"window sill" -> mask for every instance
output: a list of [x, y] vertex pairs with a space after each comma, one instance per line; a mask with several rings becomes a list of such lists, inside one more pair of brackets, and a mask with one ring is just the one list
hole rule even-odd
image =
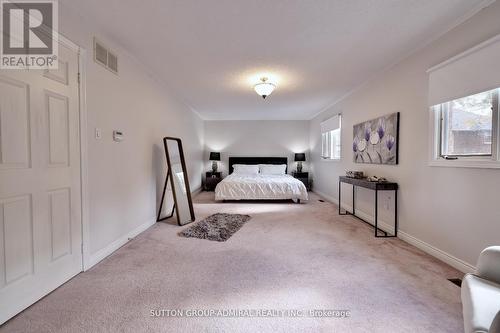
[[341, 160], [341, 158], [333, 159], [321, 158], [321, 161], [328, 162], [340, 162]]
[[489, 159], [472, 159], [464, 158], [462, 159], [452, 160], [438, 159], [434, 159], [429, 161], [428, 165], [432, 167], [442, 167], [463, 168], [473, 168], [496, 169], [500, 169], [500, 161]]

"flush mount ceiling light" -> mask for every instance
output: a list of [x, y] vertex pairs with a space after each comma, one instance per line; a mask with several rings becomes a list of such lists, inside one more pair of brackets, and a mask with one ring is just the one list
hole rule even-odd
[[264, 99], [272, 93], [276, 87], [276, 85], [266, 81], [269, 79], [266, 77], [262, 77], [264, 78], [260, 78], [261, 82], [255, 85], [254, 88], [255, 92], [264, 98]]

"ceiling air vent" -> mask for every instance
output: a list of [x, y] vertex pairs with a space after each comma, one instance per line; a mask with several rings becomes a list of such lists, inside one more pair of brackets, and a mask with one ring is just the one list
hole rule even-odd
[[118, 60], [117, 56], [113, 53], [99, 41], [94, 37], [94, 60], [112, 72], [118, 75]]

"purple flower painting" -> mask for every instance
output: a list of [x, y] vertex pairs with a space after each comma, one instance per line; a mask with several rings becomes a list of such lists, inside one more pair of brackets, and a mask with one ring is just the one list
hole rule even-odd
[[366, 122], [368, 123], [365, 123], [365, 131], [364, 138], [367, 142], [370, 141], [371, 131], [371, 126], [370, 122]]
[[380, 141], [384, 137], [385, 133], [385, 119], [383, 118], [379, 118], [378, 122], [377, 131]]
[[392, 135], [388, 135], [387, 139], [386, 140], [386, 146], [389, 151], [393, 148], [395, 143], [395, 139]]
[[354, 162], [359, 163], [387, 164], [392, 165], [398, 164], [398, 155], [399, 123], [400, 114], [399, 112], [387, 115], [368, 121], [354, 125], [353, 152], [354, 158]]

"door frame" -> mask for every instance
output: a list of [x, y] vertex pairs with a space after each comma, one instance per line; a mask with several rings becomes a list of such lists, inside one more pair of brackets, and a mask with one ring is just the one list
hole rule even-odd
[[80, 154], [80, 194], [81, 208], [79, 213], [81, 221], [81, 237], [80, 241], [81, 261], [78, 272], [74, 273], [70, 277], [62, 279], [52, 279], [47, 287], [39, 286], [41, 293], [35, 293], [35, 298], [28, 301], [24, 300], [15, 304], [14, 308], [8, 310], [7, 317], [1, 316], [0, 326], [15, 316], [28, 308], [83, 271], [88, 268], [89, 220], [88, 179], [88, 166], [87, 115], [85, 80], [86, 76], [86, 50], [73, 42], [69, 39], [59, 34], [57, 42], [77, 54], [77, 68], [78, 72], [77, 76], [78, 92], [78, 131], [77, 135], [79, 142]]
[[89, 210], [88, 183], [88, 144], [87, 121], [86, 85], [86, 74], [87, 70], [86, 66], [87, 54], [87, 50], [61, 34], [58, 35], [59, 42], [78, 54], [78, 80], [79, 126], [80, 170], [81, 223], [81, 244], [82, 262], [81, 271], [86, 271], [91, 267], [90, 260], [90, 252], [89, 245], [90, 241]]

